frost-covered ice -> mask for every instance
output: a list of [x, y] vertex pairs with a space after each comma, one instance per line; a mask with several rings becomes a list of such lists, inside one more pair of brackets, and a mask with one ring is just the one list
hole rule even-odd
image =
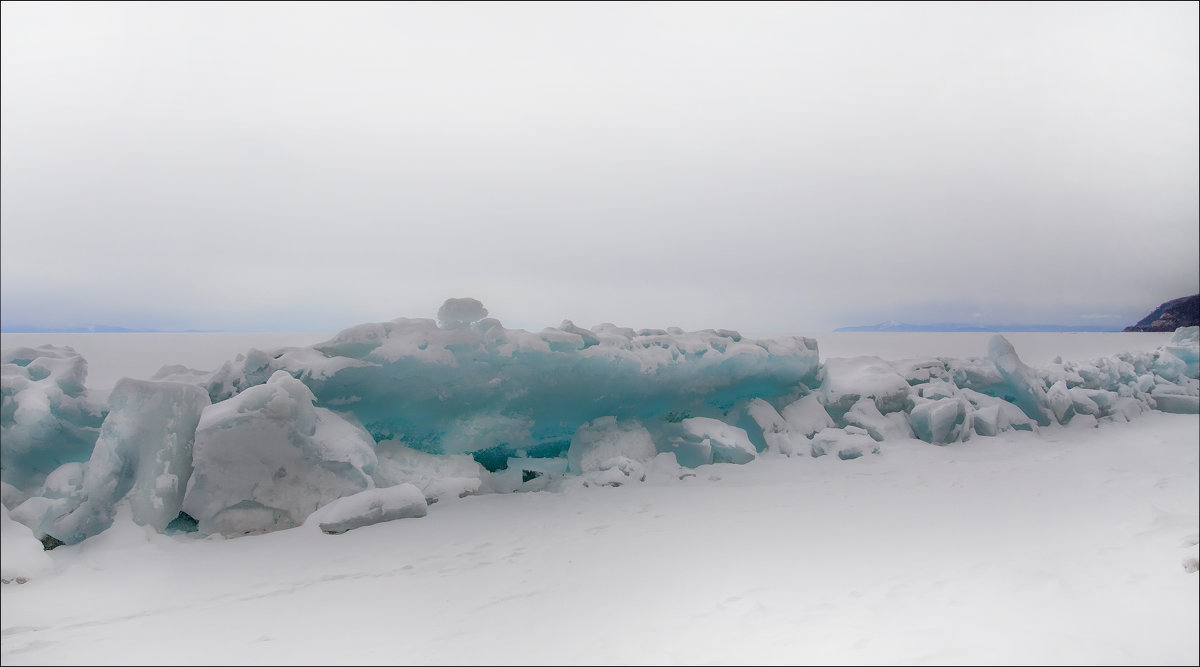
[[87, 460], [98, 435], [102, 416], [102, 407], [91, 400], [86, 389], [87, 361], [71, 348], [46, 345], [35, 348], [21, 348], [0, 352], [0, 443], [0, 468], [5, 483], [26, 494], [33, 493], [52, 471], [62, 464]]
[[316, 524], [323, 533], [338, 534], [354, 529], [397, 519], [424, 517], [427, 513], [428, 506], [424, 495], [420, 489], [409, 483], [403, 483], [391, 487], [370, 489], [335, 500], [322, 507], [307, 518], [305, 525]]
[[[936, 523], [940, 508], [974, 501], [955, 496], [967, 482], [982, 485], [992, 503], [1013, 488], [1027, 492], [1029, 464], [1058, 470], [1051, 455], [1061, 443], [1108, 442], [1097, 457], [1152, 466], [1172, 508], [1154, 531], [1175, 534], [1177, 553], [1156, 542], [1156, 551], [1182, 574], [1195, 527], [1195, 430], [1200, 394], [1198, 329], [1181, 329], [1158, 348], [1030, 365], [1006, 337], [995, 336], [973, 357], [819, 357], [817, 341], [805, 337], [751, 338], [729, 330], [630, 329], [605, 323], [587, 330], [569, 321], [537, 333], [506, 329], [476, 299], [449, 300], [434, 319], [402, 319], [353, 327], [318, 345], [252, 349], [208, 371], [169, 364], [150, 380], [123, 379], [109, 392], [89, 393], [86, 361], [70, 347], [25, 347], [3, 352], [3, 435], [4, 565], [27, 570], [22, 588], [79, 580], [82, 563], [109, 562], [111, 549], [158, 553], [257, 553], [313, 535], [341, 545], [372, 544], [376, 536], [402, 531], [407, 556], [421, 558], [409, 540], [439, 536], [431, 557], [483, 567], [500, 557], [489, 547], [470, 548], [482, 524], [517, 525], [519, 538], [539, 545], [536, 530], [510, 512], [550, 512], [554, 502], [584, 505], [598, 487], [621, 487], [646, 500], [647, 514], [700, 486], [778, 484], [787, 494], [761, 498], [779, 506], [745, 537], [785, 559], [778, 536], [819, 542], [875, 511], [875, 492], [851, 484], [854, 475], [898, 475], [905, 483], [874, 476], [883, 494], [921, 493], [923, 464], [965, 459], [1014, 477], [1008, 487], [985, 470], [950, 484], [935, 503], [912, 506]], [[650, 589], [654, 567], [694, 561], [723, 572], [750, 572], [731, 563], [756, 563], [761, 554], [713, 555], [695, 543], [685, 555], [663, 542], [640, 570], [627, 563], [623, 576], [569, 548], [560, 555], [589, 564], [567, 568], [590, 581], [611, 578], [628, 597]], [[709, 614], [716, 618], [756, 617], [761, 628], [812, 616], [785, 600], [739, 588]], [[737, 541], [738, 523], [720, 518], [748, 511], [735, 496], [695, 500], [705, 517], [673, 519], [721, 527], [720, 542]], [[794, 557], [778, 574], [813, 571], [841, 557], [831, 552], [815, 558], [789, 541]], [[1140, 424], [1181, 424], [1192, 440], [1181, 443], [1136, 436]], [[12, 585], [5, 587], [5, 630], [33, 613]], [[624, 539], [655, 544], [654, 534], [675, 529], [608, 508], [644, 530]], [[522, 570], [520, 575], [534, 598], [574, 607], [540, 588], [542, 578]], [[423, 661], [478, 661], [470, 649], [440, 654], [426, 647]], [[686, 595], [657, 605], [670, 617], [703, 603]], [[571, 529], [566, 518], [549, 520], [551, 551]], [[884, 562], [906, 543], [871, 545]], [[5, 639], [5, 663], [18, 656], [23, 640]], [[467, 623], [496, 621], [488, 612], [466, 612]], [[229, 547], [223, 538], [273, 532], [235, 542], [262, 546]], [[578, 527], [593, 537], [623, 524]], [[384, 577], [401, 577], [410, 563], [396, 562]], [[914, 662], [941, 662], [922, 653], [904, 653]], [[40, 541], [64, 545], [35, 557]], [[1020, 513], [996, 517], [1001, 523], [1030, 520]], [[462, 517], [446, 528], [424, 528], [448, 517]], [[1107, 577], [1118, 564], [1097, 555]], [[1112, 465], [1100, 477], [1124, 483]], [[649, 652], [664, 659], [702, 654]], [[795, 654], [778, 653], [774, 662], [796, 662]], [[1164, 422], [1162, 412], [1177, 413], [1182, 422]], [[624, 661], [634, 654], [597, 652]], [[1077, 467], [1087, 452], [1072, 448]], [[1126, 446], [1105, 434], [1124, 433]]]
[[639, 421], [631, 420], [622, 423], [612, 416], [605, 416], [585, 423], [575, 430], [567, 454], [569, 469], [577, 473], [601, 470], [612, 466], [617, 459], [624, 458], [636, 461], [644, 461], [653, 458], [657, 453], [651, 434]]
[[71, 544], [102, 532], [127, 495], [135, 521], [165, 533], [176, 519], [204, 534], [243, 535], [299, 526], [315, 511], [344, 496], [411, 482], [431, 502], [478, 493], [543, 490], [563, 475], [586, 475], [592, 482], [617, 483], [645, 477], [645, 463], [666, 452], [687, 469], [719, 463], [744, 464], [764, 455], [859, 458], [913, 438], [938, 445], [1054, 426], [1082, 427], [1133, 419], [1148, 410], [1195, 414], [1200, 400], [1196, 328], [1182, 329], [1155, 352], [1126, 353], [1084, 362], [1057, 360], [1039, 369], [1024, 363], [1008, 339], [994, 335], [983, 357], [886, 360], [874, 355], [819, 360], [817, 341], [805, 337], [748, 338], [729, 330], [630, 329], [606, 323], [587, 330], [569, 321], [537, 333], [505, 329], [477, 299], [448, 299], [435, 320], [406, 318], [352, 327], [314, 346], [251, 350], [209, 372], [167, 365], [150, 381], [122, 380], [102, 405], [88, 400], [85, 360], [71, 349], [47, 346], [4, 352], [3, 481], [12, 516], [40, 536]]
[[128, 495], [133, 518], [136, 522], [163, 531], [179, 514], [193, 466], [193, 443], [202, 411], [210, 405], [208, 394], [194, 385], [123, 379], [109, 396], [108, 411], [92, 454], [83, 471], [76, 495], [78, 504], [66, 514], [55, 517], [44, 516], [40, 524], [43, 531], [68, 544], [79, 542], [108, 528], [112, 523], [117, 503]]
[[313, 405], [314, 396], [304, 384], [282, 371], [274, 373], [266, 384], [250, 387], [233, 397], [204, 409], [196, 429], [193, 456], [194, 470], [183, 501], [183, 510], [197, 521], [201, 532], [239, 535], [299, 526], [314, 510], [341, 497], [374, 488], [373, 474], [377, 465], [374, 441], [355, 423], [330, 410]]

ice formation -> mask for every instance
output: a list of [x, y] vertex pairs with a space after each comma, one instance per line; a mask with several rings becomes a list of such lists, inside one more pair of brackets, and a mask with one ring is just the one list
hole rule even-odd
[[53, 519], [46, 531], [64, 543], [72, 544], [103, 531], [112, 524], [117, 501], [128, 497], [134, 522], [164, 531], [180, 512], [186, 487], [192, 472], [193, 443], [202, 411], [211, 404], [208, 395], [198, 387], [181, 383], [142, 381], [125, 378], [116, 385], [109, 398], [109, 410], [79, 485], [81, 493], [79, 504], [64, 516]]
[[354, 529], [382, 522], [406, 518], [417, 518], [425, 516], [428, 510], [426, 499], [421, 490], [409, 483], [403, 483], [391, 487], [370, 489], [332, 501], [314, 512], [306, 519], [305, 524], [316, 524], [324, 533], [339, 534]]
[[35, 348], [22, 348], [0, 352], [0, 456], [0, 472], [4, 482], [25, 494], [33, 494], [51, 472], [65, 463], [88, 461], [103, 418], [103, 407], [90, 400], [85, 385], [87, 374], [87, 362], [71, 348], [45, 345]]
[[196, 520], [201, 531], [235, 536], [298, 526], [315, 510], [336, 499], [374, 487], [373, 474], [377, 464], [374, 440], [357, 424], [328, 409], [314, 406], [314, 394], [301, 382], [283, 371], [275, 372], [265, 384], [247, 388], [238, 395], [204, 409], [198, 424], [192, 454], [193, 472], [183, 500], [183, 510]]
[[1181, 329], [1157, 352], [1120, 354], [1084, 363], [1057, 361], [1041, 369], [1027, 366], [1004, 336], [992, 337], [984, 357], [894, 360], [868, 357], [819, 359], [816, 341], [798, 336], [753, 340], [728, 330], [630, 329], [606, 323], [587, 330], [569, 321], [537, 333], [506, 329], [475, 299], [449, 299], [436, 319], [405, 319], [353, 327], [316, 346], [249, 351], [212, 372], [166, 366], [150, 381], [123, 380], [103, 407], [87, 398], [85, 361], [68, 348], [44, 347], [3, 353], [3, 502], [37, 538], [72, 544], [104, 529], [127, 504], [135, 521], [169, 533], [175, 521], [191, 522], [202, 534], [244, 535], [315, 523], [330, 533], [423, 512], [427, 505], [480, 493], [551, 490], [564, 483], [615, 485], [689, 476], [688, 468], [777, 456], [850, 460], [886, 452], [888, 443], [903, 440], [945, 445], [1015, 429], [1032, 431], [1063, 425], [1084, 427], [1136, 418], [1143, 410], [1200, 413], [1200, 328]]
[[619, 465], [622, 458], [635, 461], [647, 461], [658, 454], [651, 434], [639, 421], [631, 420], [622, 423], [612, 416], [605, 416], [585, 423], [576, 429], [567, 452], [567, 458], [570, 470], [577, 473], [601, 470]]

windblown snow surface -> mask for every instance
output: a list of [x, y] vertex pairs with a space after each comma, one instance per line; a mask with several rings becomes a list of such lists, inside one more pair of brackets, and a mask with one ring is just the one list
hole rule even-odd
[[[1198, 664], [1200, 589], [1196, 569], [1200, 524], [1198, 332], [1023, 337], [838, 335], [829, 352], [807, 337], [750, 338], [731, 330], [683, 331], [564, 324], [536, 333], [505, 329], [474, 299], [452, 299], [433, 320], [405, 319], [354, 327], [316, 345], [252, 349], [210, 371], [175, 365], [90, 386], [87, 359], [71, 346], [3, 343], [2, 655], [4, 664]], [[92, 339], [88, 355], [111, 368], [121, 364]]]

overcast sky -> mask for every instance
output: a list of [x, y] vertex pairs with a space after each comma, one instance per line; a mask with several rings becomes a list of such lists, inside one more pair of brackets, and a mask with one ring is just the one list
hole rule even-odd
[[478, 297], [506, 326], [536, 330], [570, 318], [578, 324], [813, 332], [889, 320], [1130, 325], [1163, 301], [1200, 291], [1198, 3], [764, 3], [432, 3], [4, 3], [2, 12], [2, 218], [0, 304], [4, 326], [102, 324], [161, 329], [336, 330], [366, 321], [433, 316], [445, 297]]

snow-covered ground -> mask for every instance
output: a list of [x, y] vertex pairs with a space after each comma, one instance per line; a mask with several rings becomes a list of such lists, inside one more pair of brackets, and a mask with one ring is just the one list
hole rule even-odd
[[[1151, 412], [1124, 423], [1014, 431], [938, 446], [914, 440], [884, 441], [880, 455], [854, 458], [765, 455], [745, 465], [713, 464], [618, 487], [567, 485], [560, 491], [443, 498], [426, 515], [327, 535], [312, 525], [244, 538], [164, 536], [121, 517], [111, 529], [80, 543], [46, 552], [52, 571], [23, 585], [2, 585], [1, 657], [9, 664], [592, 664], [730, 664], [1200, 664], [1200, 577], [1184, 568], [1200, 542], [1200, 416]], [[965, 356], [986, 354], [987, 334], [818, 334], [821, 356]], [[1041, 366], [1057, 355], [1079, 361], [1119, 351], [1153, 351], [1171, 334], [1005, 334], [1028, 363]], [[126, 353], [78, 347], [92, 370], [88, 386], [104, 387]], [[146, 378], [166, 362], [210, 368], [256, 343], [223, 349], [210, 363], [166, 354], [130, 375]], [[3, 336], [3, 347], [37, 343]]]

